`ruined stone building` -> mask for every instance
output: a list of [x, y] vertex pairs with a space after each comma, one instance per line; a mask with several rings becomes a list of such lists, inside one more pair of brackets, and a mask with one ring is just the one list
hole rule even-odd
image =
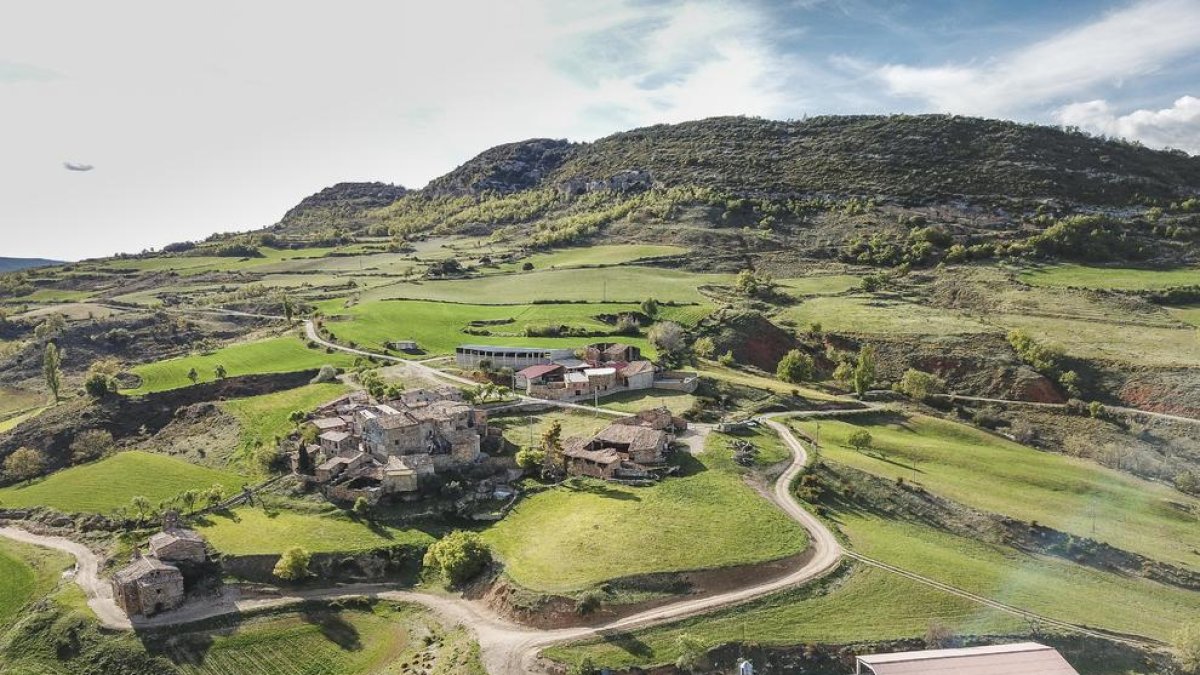
[[633, 478], [640, 479], [645, 478], [664, 468], [676, 433], [687, 428], [686, 421], [673, 416], [666, 407], [641, 411], [635, 415], [618, 419], [589, 438], [572, 437], [564, 440], [562, 453], [565, 471], [569, 474], [606, 479]]
[[195, 532], [178, 526], [178, 514], [167, 512], [164, 530], [152, 536], [149, 541], [149, 553], [143, 554], [140, 549], [135, 549], [131, 563], [115, 573], [112, 579], [113, 596], [117, 604], [129, 616], [151, 616], [182, 605], [185, 597], [184, 573], [179, 566], [201, 565], [208, 559], [205, 540]]

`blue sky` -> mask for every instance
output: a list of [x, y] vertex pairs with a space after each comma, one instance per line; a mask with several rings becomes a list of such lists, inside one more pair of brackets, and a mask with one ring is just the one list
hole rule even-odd
[[[632, 127], [729, 113], [785, 119], [828, 113], [946, 112], [1066, 125], [1199, 153], [1200, 143], [1200, 0], [947, 2], [939, 1], [798, 0], [773, 2], [651, 2], [642, 0], [382, 2], [351, 0], [334, 5], [274, 0], [188, 4], [138, 0], [110, 3], [68, 0], [7, 6], [0, 17], [0, 224], [5, 234], [1, 255], [76, 258], [157, 247], [173, 241], [269, 225], [300, 198], [336, 181], [381, 180], [417, 187], [494, 144], [537, 136], [589, 140]], [[65, 171], [67, 161], [94, 165], [92, 172]]]

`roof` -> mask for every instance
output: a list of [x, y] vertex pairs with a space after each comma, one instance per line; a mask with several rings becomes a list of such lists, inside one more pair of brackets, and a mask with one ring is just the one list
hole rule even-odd
[[333, 431], [327, 431], [318, 436], [322, 439], [330, 441], [330, 442], [339, 443], [351, 437], [351, 433], [344, 431], [339, 431], [335, 430]]
[[523, 377], [530, 379], [540, 378], [546, 375], [558, 371], [564, 367], [558, 364], [545, 364], [543, 365], [536, 365], [525, 368], [517, 373]]
[[589, 365], [587, 361], [575, 358], [556, 359], [554, 363], [569, 370], [575, 370], [587, 368]]
[[384, 469], [386, 473], [391, 474], [403, 475], [412, 474], [416, 472], [415, 468], [411, 466], [403, 459], [397, 456], [390, 456]]
[[569, 439], [564, 445], [563, 455], [567, 457], [586, 460], [598, 464], [613, 464], [621, 461], [620, 455], [614, 450], [606, 448], [597, 450], [590, 449], [585, 439]]
[[317, 428], [326, 431], [331, 429], [335, 429], [347, 426], [347, 422], [343, 419], [339, 417], [330, 417], [328, 418], [319, 418], [311, 421]]
[[620, 370], [622, 375], [627, 377], [631, 375], [646, 373], [653, 373], [655, 369], [654, 365], [649, 361], [644, 360], [640, 361], [635, 361], [630, 363]]
[[617, 354], [628, 350], [632, 348], [631, 345], [623, 343], [613, 343], [604, 348], [604, 353], [609, 354]]
[[114, 578], [119, 582], [132, 582], [144, 576], [155, 572], [166, 571], [181, 575], [179, 569], [173, 565], [166, 563], [153, 556], [140, 556], [114, 574]]
[[569, 372], [564, 376], [567, 383], [574, 383], [587, 384], [587, 378], [586, 374], [578, 372]]
[[860, 656], [858, 662], [869, 667], [876, 675], [911, 675], [944, 673], [958, 675], [1079, 675], [1054, 648], [1031, 642], [969, 648], [947, 649]]
[[655, 449], [665, 443], [667, 435], [661, 431], [639, 426], [624, 424], [612, 424], [596, 434], [595, 439], [602, 442], [624, 445], [628, 445], [631, 451], [641, 449]]
[[180, 528], [172, 528], [155, 534], [150, 538], [149, 543], [152, 549], [156, 549], [178, 541], [185, 541], [195, 543], [203, 544], [204, 540], [199, 534], [192, 530]]
[[469, 350], [491, 352], [508, 352], [520, 354], [535, 355], [542, 355], [554, 350], [547, 348], [523, 347], [514, 346], [494, 345], [463, 344], [456, 347], [456, 351]]
[[598, 368], [588, 368], [583, 371], [585, 376], [590, 377], [595, 377], [615, 375], [616, 373], [616, 369], [612, 367], [602, 367]]

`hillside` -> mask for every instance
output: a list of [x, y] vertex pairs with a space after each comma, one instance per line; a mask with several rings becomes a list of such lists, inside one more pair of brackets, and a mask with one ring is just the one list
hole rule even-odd
[[22, 258], [0, 257], [0, 273], [13, 272], [22, 270], [61, 264], [62, 261], [51, 260], [40, 258]]

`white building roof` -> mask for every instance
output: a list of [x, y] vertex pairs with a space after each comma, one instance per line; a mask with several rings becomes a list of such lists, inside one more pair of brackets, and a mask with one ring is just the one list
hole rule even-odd
[[[1077, 671], [1053, 648], [1033, 642], [968, 648], [932, 650], [861, 656], [857, 658], [860, 668], [859, 672], [880, 675], [1077, 675]], [[870, 670], [861, 670], [862, 665]]]
[[588, 378], [585, 373], [575, 372], [568, 372], [565, 376], [565, 381], [568, 383], [572, 383], [587, 384]]
[[616, 369], [613, 367], [602, 367], [600, 368], [588, 368], [583, 371], [585, 376], [590, 377], [612, 376], [616, 374]]

